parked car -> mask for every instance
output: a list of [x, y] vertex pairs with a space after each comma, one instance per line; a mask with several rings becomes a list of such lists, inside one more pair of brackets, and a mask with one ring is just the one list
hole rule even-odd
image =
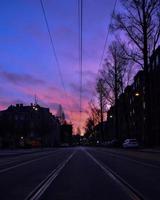
[[123, 148], [135, 148], [139, 147], [139, 145], [136, 139], [126, 139], [123, 143], [123, 145], [122, 143]]

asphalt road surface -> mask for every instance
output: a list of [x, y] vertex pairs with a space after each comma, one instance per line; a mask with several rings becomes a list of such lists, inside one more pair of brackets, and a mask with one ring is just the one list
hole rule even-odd
[[160, 154], [156, 153], [143, 153], [145, 152], [102, 148], [80, 147], [76, 147], [74, 148], [61, 148], [39, 151], [34, 151], [14, 153], [0, 154], [0, 200], [79, 200], [140, 200], [144, 199], [149, 200], [156, 200], [160, 199]]

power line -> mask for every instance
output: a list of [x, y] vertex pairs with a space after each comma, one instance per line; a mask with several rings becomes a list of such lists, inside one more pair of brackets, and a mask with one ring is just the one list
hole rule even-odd
[[108, 40], [109, 35], [110, 33], [111, 25], [114, 13], [115, 13], [116, 6], [117, 4], [117, 0], [115, 0], [112, 13], [109, 25], [108, 24], [108, 29], [104, 44], [102, 54], [100, 58], [99, 69], [102, 65], [102, 64], [104, 57], [105, 52]]
[[47, 17], [43, 2], [43, 0], [40, 0], [41, 5], [44, 17], [44, 18], [46, 25], [48, 33], [50, 40], [51, 45], [54, 57], [55, 57], [56, 64], [58, 68], [59, 75], [61, 80], [62, 85], [65, 91], [66, 91], [64, 82], [60, 66], [56, 51], [54, 44], [53, 37], [51, 33]]
[[82, 106], [82, 99], [83, 85], [82, 87], [83, 83], [83, 77], [82, 79], [83, 75], [83, 0], [78, 0], [78, 19], [79, 35], [79, 59], [80, 75], [80, 124], [81, 122]]
[[[102, 52], [100, 59], [99, 66], [99, 70], [102, 66], [102, 63], [104, 58], [105, 52], [107, 45], [110, 32], [112, 20], [113, 19], [113, 15], [114, 15], [117, 3], [118, 0], [115, 0], [112, 12], [110, 20], [108, 27], [108, 28], [105, 40]], [[94, 91], [92, 96], [93, 98], [94, 95]]]
[[[56, 50], [54, 44], [53, 37], [51, 33], [49, 25], [48, 20], [45, 9], [44, 5], [43, 0], [40, 0], [40, 2], [44, 18], [48, 33], [50, 40], [52, 51], [55, 58], [56, 64], [58, 68], [59, 75], [61, 82], [63, 88], [66, 96], [68, 100], [68, 97], [65, 86], [62, 74], [60, 65], [57, 55]], [[72, 115], [72, 111], [70, 111], [71, 117]]]

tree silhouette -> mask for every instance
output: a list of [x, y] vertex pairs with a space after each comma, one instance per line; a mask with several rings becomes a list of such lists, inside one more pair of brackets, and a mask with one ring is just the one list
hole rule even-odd
[[141, 65], [144, 70], [144, 74], [145, 78], [144, 82], [145, 88], [144, 96], [145, 106], [145, 133], [146, 137], [145, 138], [145, 142], [147, 145], [151, 145], [151, 137], [150, 114], [151, 110], [150, 105], [150, 87], [148, 70], [149, 58], [157, 46], [159, 42], [160, 38], [160, 1], [158, 0], [120, 0], [124, 8], [124, 13], [115, 13], [113, 19], [112, 28], [114, 31], [119, 30], [123, 31], [127, 37], [129, 49], [124, 49], [128, 58]]

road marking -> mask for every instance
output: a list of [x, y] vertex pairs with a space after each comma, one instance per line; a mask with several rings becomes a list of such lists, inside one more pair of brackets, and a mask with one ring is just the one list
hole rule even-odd
[[117, 174], [111, 170], [111, 169], [100, 162], [88, 152], [87, 151], [83, 149], [83, 150], [86, 154], [87, 155], [104, 171], [106, 175], [107, 175], [117, 183], [123, 190], [124, 191], [127, 193], [132, 200], [143, 200], [147, 198], [144, 198], [142, 194], [141, 194], [130, 185], [123, 179]]
[[[9, 167], [5, 169], [0, 170], [0, 174], [8, 171], [16, 168], [19, 167], [29, 164], [36, 161], [42, 160], [49, 157], [54, 156], [52, 155], [47, 155], [49, 156], [45, 156], [41, 158], [34, 159], [27, 161], [24, 162], [13, 166], [11, 167]], [[58, 149], [57, 151], [59, 151]]]
[[120, 159], [121, 159], [121, 158], [129, 161], [134, 162], [138, 164], [144, 165], [145, 166], [154, 168], [159, 169], [160, 169], [160, 166], [155, 165], [140, 161], [134, 160], [136, 159], [128, 158], [124, 155], [120, 154], [122, 155], [116, 155], [118, 154], [110, 151], [106, 151], [100, 150], [102, 151], [94, 150], [96, 152], [102, 153], [100, 152], [104, 153], [108, 154], [107, 153], [112, 155], [112, 157], [116, 157]]
[[[21, 157], [22, 159], [25, 158], [29, 158], [33, 156], [33, 154], [31, 156], [31, 154], [27, 155], [23, 155], [22, 157], [22, 154], [19, 158], [19, 156], [15, 158], [7, 159], [9, 160], [4, 160], [4, 162], [0, 163], [0, 167], [1, 165], [2, 167], [8, 164], [15, 163], [13, 162], [20, 161]], [[59, 151], [61, 151], [61, 149], [58, 149], [52, 152], [49, 151], [48, 153], [46, 152], [41, 152], [40, 154], [36, 154], [36, 155], [34, 153], [35, 156], [39, 157], [37, 156], [41, 156], [45, 157], [47, 155], [57, 153]], [[44, 154], [41, 154], [42, 153]]]
[[[15, 158], [8, 159], [3, 161], [3, 162], [0, 163], [0, 166], [5, 166], [5, 165], [13, 163], [17, 161], [21, 161], [18, 159], [21, 159], [31, 157], [34, 155], [32, 154], [27, 155], [29, 154], [25, 155], [21, 155]], [[37, 155], [33, 154], [36, 156], [41, 156], [45, 157], [45, 155], [53, 154], [61, 150], [59, 149], [60, 150], [56, 150], [52, 152], [47, 152], [49, 153], [45, 152], [41, 152], [41, 153]], [[41, 154], [42, 153], [44, 154]]]
[[24, 199], [26, 200], [37, 200], [43, 195], [46, 190], [56, 178], [67, 164], [71, 159], [75, 153], [74, 151], [70, 156], [61, 163], [59, 164], [57, 168], [52, 171], [36, 188]]

